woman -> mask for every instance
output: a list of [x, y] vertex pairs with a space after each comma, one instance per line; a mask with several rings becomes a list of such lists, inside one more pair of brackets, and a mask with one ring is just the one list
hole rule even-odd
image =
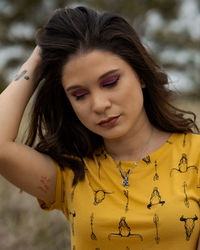
[[[200, 229], [199, 224], [200, 212], [199, 207], [200, 167], [200, 136], [192, 132], [199, 131], [194, 120], [183, 116], [188, 112], [175, 108], [169, 102], [170, 94], [166, 86], [168, 82], [167, 76], [149, 56], [132, 27], [121, 17], [110, 12], [100, 13], [85, 7], [58, 9], [37, 37], [38, 45], [29, 59], [25, 62], [15, 79], [0, 96], [0, 170], [2, 175], [23, 190], [38, 198], [41, 207], [45, 210], [60, 209], [70, 221], [72, 249], [172, 249], [196, 249]], [[40, 79], [44, 79], [36, 97], [27, 145], [22, 145], [15, 142], [22, 115], [27, 103], [38, 84]]]

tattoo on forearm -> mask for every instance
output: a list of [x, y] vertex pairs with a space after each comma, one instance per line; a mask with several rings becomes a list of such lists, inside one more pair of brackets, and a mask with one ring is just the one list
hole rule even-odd
[[49, 189], [48, 184], [50, 180], [46, 177], [45, 176], [41, 176], [40, 182], [40, 186], [38, 186], [38, 190], [39, 189], [44, 193], [46, 194], [47, 193]]
[[25, 81], [26, 80], [29, 80], [31, 78], [28, 76], [24, 76]]
[[24, 78], [25, 80], [29, 80], [30, 78], [27, 74], [26, 76], [27, 70], [23, 70], [20, 74], [16, 76], [15, 81], [17, 81], [24, 76]]

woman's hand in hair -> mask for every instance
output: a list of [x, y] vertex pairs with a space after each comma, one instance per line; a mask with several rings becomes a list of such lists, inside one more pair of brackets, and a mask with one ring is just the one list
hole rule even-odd
[[41, 48], [37, 45], [34, 49], [31, 55], [30, 56], [25, 62], [23, 66], [25, 67], [32, 68], [33, 70], [35, 81], [37, 81], [41, 80], [42, 76], [41, 66], [42, 62], [41, 53]]
[[27, 62], [35, 63], [36, 65], [40, 65], [42, 60], [41, 57], [41, 48], [37, 45], [34, 49], [32, 53], [28, 59]]

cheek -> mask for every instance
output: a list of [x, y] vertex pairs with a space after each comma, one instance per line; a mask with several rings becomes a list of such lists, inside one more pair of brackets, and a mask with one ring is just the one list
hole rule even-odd
[[136, 101], [142, 99], [143, 99], [143, 94], [142, 87], [140, 85], [132, 83], [128, 84], [127, 85], [127, 86], [123, 88], [121, 88], [118, 94], [118, 97], [120, 97], [127, 101], [130, 99], [134, 99]]
[[141, 109], [141, 108], [143, 105], [144, 98], [143, 95], [142, 88], [139, 87], [134, 89], [132, 88], [128, 89], [124, 94], [123, 96], [123, 100], [121, 100], [121, 103], [124, 103], [125, 107], [126, 108], [130, 110], [130, 109], [134, 110], [132, 109]]
[[87, 119], [86, 115], [82, 112], [78, 112], [77, 110], [76, 114], [79, 120], [80, 120], [83, 124], [86, 119], [87, 121]]
[[87, 116], [88, 112], [87, 113], [85, 105], [82, 105], [80, 101], [80, 103], [75, 101], [66, 94], [66, 96], [69, 102], [70, 103], [73, 110], [79, 120], [84, 126], [86, 125], [86, 121], [89, 120]]
[[88, 114], [88, 112], [84, 106], [80, 104], [76, 105], [78, 104], [73, 104], [73, 102], [71, 102], [71, 105], [76, 115], [82, 124], [83, 122], [84, 126], [86, 122], [89, 121]]
[[77, 116], [79, 120], [87, 129], [92, 130], [93, 126], [91, 122], [91, 120], [89, 116], [88, 117], [88, 113], [78, 112], [80, 113], [76, 113]]

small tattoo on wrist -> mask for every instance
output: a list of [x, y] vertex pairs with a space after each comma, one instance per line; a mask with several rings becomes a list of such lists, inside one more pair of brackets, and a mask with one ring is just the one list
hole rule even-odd
[[25, 81], [26, 80], [29, 80], [31, 78], [28, 76], [24, 76]]
[[20, 74], [16, 76], [15, 81], [17, 81], [24, 76], [25, 81], [26, 80], [29, 80], [31, 78], [29, 76], [25, 75], [27, 72], [27, 70], [23, 70]]

